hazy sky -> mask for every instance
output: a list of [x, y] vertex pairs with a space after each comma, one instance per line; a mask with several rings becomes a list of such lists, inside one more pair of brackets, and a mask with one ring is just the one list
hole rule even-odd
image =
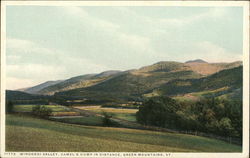
[[6, 24], [7, 30], [7, 50], [6, 54], [7, 64], [7, 89], [13, 89], [27, 87], [49, 80], [53, 80], [64, 79], [79, 75], [91, 73], [96, 73], [108, 70], [125, 70], [138, 68], [142, 66], [149, 65], [161, 61], [177, 61], [184, 62], [188, 60], [200, 58], [210, 62], [228, 62], [241, 60], [242, 54], [242, 43], [243, 11], [241, 7], [103, 7], [83, 7], [29, 6], [7, 6]]

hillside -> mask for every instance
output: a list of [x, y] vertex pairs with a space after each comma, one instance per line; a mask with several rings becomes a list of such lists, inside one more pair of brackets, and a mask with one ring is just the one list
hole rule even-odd
[[207, 62], [201, 59], [194, 59], [196, 60], [191, 60], [184, 62], [187, 63], [207, 63]]
[[37, 92], [40, 94], [47, 95], [52, 95], [57, 92], [65, 91], [78, 88], [82, 88], [92, 86], [101, 82], [121, 72], [119, 71], [106, 71], [99, 74], [90, 74], [74, 77], [63, 81], [57, 84], [52, 85], [44, 88]]
[[241, 98], [242, 96], [242, 74], [243, 68], [244, 67], [240, 66], [235, 68], [223, 70], [210, 76], [198, 79], [189, 79], [185, 80], [177, 79], [179, 80], [174, 80], [160, 87], [159, 86], [158, 92], [159, 90], [161, 94], [166, 95], [174, 96], [175, 95], [181, 95], [189, 93], [192, 93], [203, 92], [203, 94], [207, 94], [205, 92], [214, 92], [210, 94], [212, 94], [218, 96], [227, 94], [227, 93], [237, 98]]
[[[215, 63], [211, 64], [204, 62], [191, 62], [187, 63], [173, 62], [158, 62], [158, 63], [148, 66], [143, 67], [137, 70], [133, 70], [121, 73], [109, 79], [94, 85], [83, 88], [72, 89], [72, 90], [56, 93], [57, 96], [64, 96], [76, 98], [80, 99], [101, 100], [106, 100], [107, 98], [110, 100], [135, 100], [140, 99], [143, 95], [153, 93], [157, 91], [164, 94], [169, 95], [173, 95], [182, 94], [183, 92], [188, 93], [194, 91], [198, 91], [200, 85], [198, 83], [192, 87], [198, 86], [197, 89], [193, 88], [190, 88], [185, 92], [186, 87], [178, 87], [175, 91], [175, 89], [170, 93], [163, 90], [168, 89], [173, 86], [176, 80], [193, 80], [195, 81], [200, 78], [209, 77], [210, 80], [215, 80], [215, 78], [211, 78], [207, 75], [213, 72], [213, 74], [219, 72], [219, 70], [225, 70], [241, 65], [241, 62], [229, 63]], [[210, 70], [208, 74], [207, 68], [212, 68], [210, 67], [217, 68]], [[218, 80], [223, 77], [224, 74], [222, 73]], [[198, 64], [203, 64], [203, 66], [199, 67]], [[216, 88], [221, 88], [217, 85], [215, 85]], [[166, 84], [168, 88], [164, 88]], [[202, 74], [200, 71], [202, 68]], [[204, 85], [205, 87], [204, 83], [199, 83]], [[199, 89], [203, 90], [202, 88]]]
[[21, 91], [32, 94], [38, 94], [39, 92], [40, 91], [45, 88], [59, 83], [64, 81], [62, 80], [59, 80], [55, 81], [48, 81], [33, 87], [22, 89], [18, 90]]
[[111, 99], [126, 100], [134, 100], [141, 96], [141, 94], [147, 93], [155, 88], [172, 80], [180, 78], [180, 79], [199, 78], [202, 76], [192, 71], [183, 69], [183, 64], [179, 63], [166, 62], [163, 66], [162, 63], [148, 67], [143, 68], [138, 70], [134, 70], [121, 73], [118, 75], [98, 84], [84, 88], [75, 89], [68, 91], [56, 93], [56, 95], [61, 96], [74, 96], [80, 98], [97, 99], [104, 100], [107, 98]]
[[49, 102], [47, 101], [51, 98], [49, 96], [33, 94], [31, 94], [24, 92], [16, 91], [6, 90], [6, 101], [10, 101], [14, 103], [15, 104], [45, 104]]
[[10, 90], [6, 90], [6, 96], [7, 100], [25, 100], [36, 99], [40, 97], [41, 96], [30, 94], [25, 92], [15, 91]]
[[62, 123], [35, 118], [21, 115], [7, 115], [6, 120], [6, 151], [14, 151], [22, 152], [26, 151], [61, 152], [239, 152], [243, 149], [239, 146], [231, 144], [218, 140], [197, 136], [193, 136], [189, 135], [145, 130], [140, 130], [121, 128], [104, 127], [82, 126]]
[[242, 66], [242, 62], [241, 61], [230, 63], [208, 63], [204, 61], [204, 62], [199, 61], [195, 60], [196, 61], [190, 61], [185, 63], [185, 66], [187, 66], [193, 71], [197, 73], [201, 74], [205, 76], [213, 74], [222, 70], [229, 69], [240, 66], [241, 64]]
[[[242, 65], [242, 62], [224, 63], [209, 63], [200, 59], [196, 60], [188, 61], [184, 63], [171, 61], [162, 61], [139, 69], [124, 71], [106, 71], [99, 74], [89, 74], [75, 77], [62, 81], [50, 81], [25, 90], [31, 94], [52, 95], [76, 99], [99, 100], [119, 100], [117, 101], [140, 100], [144, 96], [151, 96], [163, 94], [168, 95], [178, 95], [186, 93], [204, 91], [208, 89], [204, 88], [201, 88], [199, 84], [205, 85], [206, 83], [192, 84], [192, 86], [175, 86], [175, 82], [186, 82], [177, 84], [189, 84], [189, 82], [195, 82], [201, 78], [208, 77], [221, 71], [234, 68]], [[238, 97], [242, 95], [235, 93], [241, 89], [230, 88], [224, 87], [231, 96]], [[217, 85], [211, 89], [216, 90], [214, 89], [224, 88]], [[223, 74], [222, 76], [219, 78], [223, 78]]]

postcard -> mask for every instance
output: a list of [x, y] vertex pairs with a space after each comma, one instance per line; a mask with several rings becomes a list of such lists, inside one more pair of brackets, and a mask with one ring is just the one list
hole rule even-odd
[[181, 158], [190, 157], [205, 158], [209, 157], [244, 158], [249, 157], [249, 2], [243, 1], [3, 1], [1, 5], [1, 144], [1, 157], [5, 158], [14, 157], [51, 157], [116, 158], [120, 157], [129, 158]]

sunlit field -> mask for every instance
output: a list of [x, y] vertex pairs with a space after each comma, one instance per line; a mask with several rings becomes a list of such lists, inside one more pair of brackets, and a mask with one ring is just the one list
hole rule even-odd
[[129, 121], [131, 121], [135, 122], [136, 120], [136, 119], [135, 115], [138, 110], [138, 109], [119, 108], [106, 107], [96, 106], [76, 106], [73, 108], [82, 109], [80, 110], [85, 110], [93, 112], [100, 114], [104, 113], [104, 112], [109, 114], [113, 116], [114, 117], [122, 119]]
[[67, 124], [63, 123], [45, 120], [22, 115], [7, 115], [6, 120], [6, 151], [48, 151], [52, 152], [59, 151], [72, 152], [76, 151], [103, 152], [145, 152], [208, 152], [241, 152], [241, 147], [218, 140], [203, 137], [181, 134], [177, 134], [144, 130], [139, 130], [122, 128], [102, 127], [87, 126]]

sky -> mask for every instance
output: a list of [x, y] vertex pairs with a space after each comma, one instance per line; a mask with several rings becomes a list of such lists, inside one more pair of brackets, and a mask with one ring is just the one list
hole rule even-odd
[[11, 6], [7, 6], [6, 13], [6, 28], [7, 32], [6, 57], [6, 89], [15, 89], [33, 86], [49, 80], [57, 80], [70, 78], [75, 76], [94, 73], [98, 73], [109, 70], [124, 70], [135, 69], [161, 61], [175, 61], [184, 62], [188, 60], [198, 59], [202, 59], [209, 62], [229, 62], [242, 60], [243, 48], [243, 11], [241, 7], [198, 7], [134, 6], [125, 7], [109, 6]]

